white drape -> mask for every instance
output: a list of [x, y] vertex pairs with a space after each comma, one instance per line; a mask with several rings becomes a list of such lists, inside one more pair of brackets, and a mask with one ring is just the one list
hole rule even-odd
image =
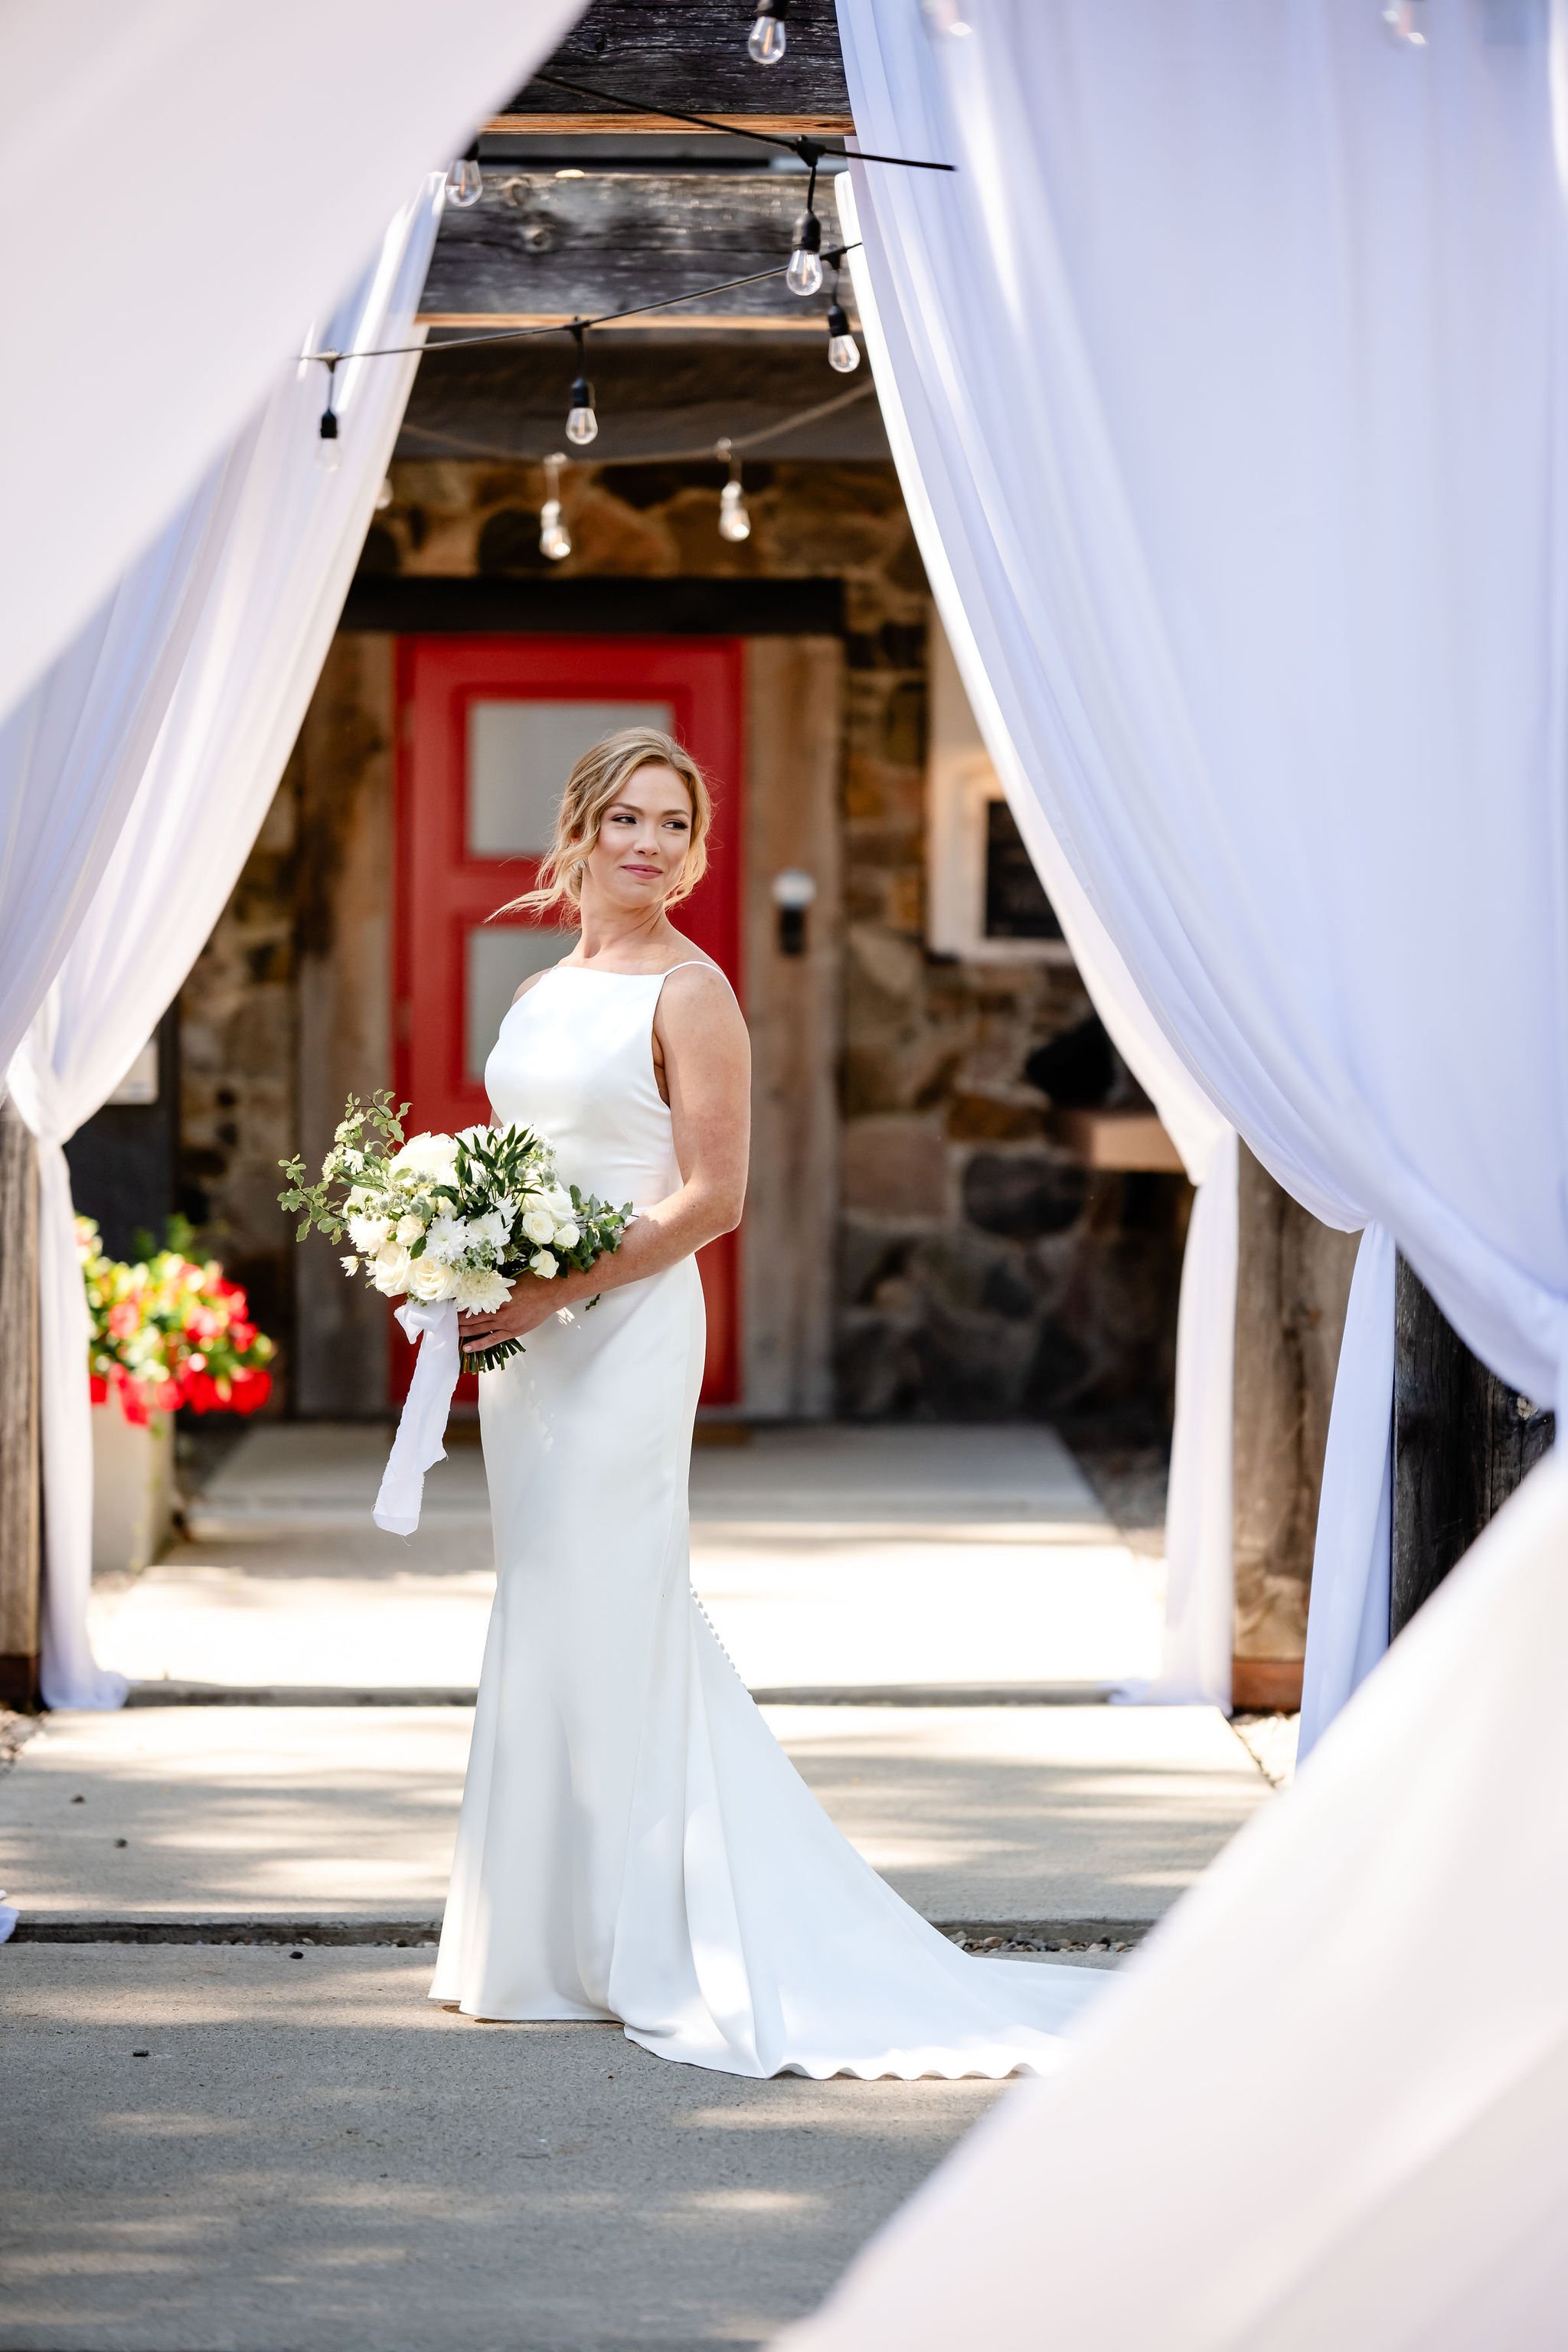
[[[1028, 788], [1177, 1057], [1288, 1190], [1329, 1223], [1392, 1234], [1469, 1345], [1513, 1384], [1551, 1402], [1568, 1346], [1568, 815], [1563, 788], [1568, 649], [1563, 244], [1545, 46], [1534, 14], [1427, 0], [1425, 47], [1394, 43], [1367, 0], [1241, 11], [1223, 1], [960, 0], [920, 12], [893, 0], [840, 0], [856, 125], [868, 147], [953, 161], [955, 176], [856, 169], [862, 257], [879, 318], [879, 380], [893, 387], [917, 479], [904, 485], [967, 623]], [[1327, 1470], [1341, 1550], [1317, 1556], [1315, 1608], [1342, 1578], [1362, 1604], [1387, 1577], [1379, 1444], [1390, 1404], [1348, 1350]]]
[[[1162, 1664], [1158, 1676], [1127, 1685], [1121, 1696], [1147, 1704], [1208, 1703], [1230, 1710], [1234, 1608], [1232, 1481], [1234, 1338], [1237, 1238], [1237, 1160], [1235, 1134], [1191, 1076], [1152, 1016], [1055, 835], [1007, 729], [925, 489], [919, 451], [900, 403], [901, 371], [891, 363], [873, 274], [856, 275], [857, 301], [878, 381], [879, 403], [941, 617], [977, 723], [1092, 1003], [1126, 1063], [1160, 1113], [1196, 1190], [1183, 1265], [1172, 1453], [1166, 1520], [1166, 1587]], [[855, 187], [839, 179], [840, 223], [847, 241], [859, 236]]]
[[0, 717], [72, 641], [254, 414], [298, 344], [300, 320], [336, 303], [418, 176], [464, 149], [479, 122], [518, 87], [582, 12], [583, 0], [471, 0], [442, 9], [424, 0], [270, 0], [265, 8], [212, 7], [187, 0], [13, 0], [0, 13], [0, 281], [24, 333], [0, 379], [0, 504], [11, 593], [0, 637]]
[[[42, 1691], [50, 1706], [113, 1706], [124, 1697], [123, 1680], [94, 1666], [87, 1634], [92, 1495], [86, 1307], [74, 1244], [73, 1210], [64, 1143], [114, 1087], [183, 981], [226, 899], [279, 779], [328, 647], [395, 439], [417, 359], [348, 362], [337, 371], [337, 466], [321, 463], [322, 370], [296, 362], [242, 439], [229, 471], [237, 477], [222, 553], [204, 582], [201, 616], [114, 852], [40, 1013], [8, 1070], [13, 1098], [39, 1141], [41, 1348], [46, 1547]], [[388, 228], [374, 264], [340, 310], [312, 326], [305, 349], [409, 341], [441, 205], [441, 177], [435, 174]]]
[[1021, 2352], [1078, 2345], [1121, 2352], [1557, 2352], [1568, 2307], [1568, 1987], [1561, 1959], [1568, 1927], [1568, 1777], [1563, 1773], [1561, 1680], [1568, 1643], [1568, 1465], [1559, 1451], [1526, 1483], [1331, 1728], [1293, 1790], [1244, 1831], [1094, 2011], [1060, 2075], [1016, 2089], [872, 2244], [816, 2320], [782, 2338], [779, 2352], [935, 2352], [994, 2341]]

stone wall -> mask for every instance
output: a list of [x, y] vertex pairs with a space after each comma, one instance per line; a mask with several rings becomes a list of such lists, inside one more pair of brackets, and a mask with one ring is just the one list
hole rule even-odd
[[[737, 546], [718, 537], [720, 468], [702, 465], [572, 466], [563, 489], [574, 553], [553, 567], [537, 551], [542, 468], [524, 463], [447, 459], [397, 464], [393, 504], [373, 528], [363, 569], [380, 575], [834, 578], [844, 583], [847, 677], [841, 772], [844, 915], [838, 1081], [843, 1122], [835, 1376], [837, 1411], [851, 1416], [1097, 1418], [1157, 1435], [1168, 1411], [1185, 1185], [1166, 1176], [1089, 1174], [1047, 1137], [1047, 1101], [1022, 1075], [1030, 1053], [1089, 1014], [1088, 1000], [1071, 970], [933, 958], [924, 947], [927, 586], [891, 466], [878, 463], [747, 466], [752, 538]], [[290, 1246], [271, 1199], [273, 1161], [296, 1143], [294, 958], [320, 957], [321, 873], [314, 852], [293, 870], [302, 804], [312, 840], [321, 828], [297, 758], [244, 878], [184, 995], [186, 1201], [228, 1226], [232, 1253], [286, 1334]], [[370, 730], [363, 757], [384, 769], [384, 730]], [[311, 723], [343, 684], [331, 666]], [[382, 784], [360, 800], [384, 806]]]

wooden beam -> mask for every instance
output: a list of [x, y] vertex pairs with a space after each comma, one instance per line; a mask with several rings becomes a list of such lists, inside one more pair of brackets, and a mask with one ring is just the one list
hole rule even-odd
[[729, 132], [753, 131], [787, 138], [847, 138], [854, 135], [853, 119], [847, 113], [819, 114], [712, 115], [710, 130], [685, 124], [665, 114], [605, 112], [595, 114], [574, 113], [500, 114], [488, 120], [482, 128], [485, 134], [537, 137], [592, 135], [601, 139], [610, 131], [633, 135], [688, 136], [695, 140]]
[[1396, 1268], [1394, 1431], [1394, 1494], [1390, 1632], [1397, 1635], [1554, 1441], [1555, 1416], [1509, 1388], [1468, 1350], [1403, 1257]]
[[[800, 174], [590, 173], [571, 176], [486, 164], [479, 204], [445, 214], [425, 287], [420, 318], [429, 326], [546, 325], [690, 294], [694, 300], [636, 321], [639, 327], [689, 332], [696, 324], [824, 333], [827, 292], [805, 300], [792, 294], [779, 274], [713, 297], [702, 289], [783, 268], [788, 258], [806, 184]], [[841, 235], [831, 178], [819, 181], [816, 203], [826, 249]]]
[[37, 1161], [35, 1142], [12, 1102], [0, 1100], [0, 1704], [27, 1708], [37, 1705], [40, 1637], [40, 1549], [41, 1538], [37, 1265]]
[[514, 132], [569, 130], [603, 132], [610, 127], [670, 131], [671, 122], [652, 110], [664, 106], [712, 116], [733, 127], [770, 128], [785, 124], [820, 135], [852, 128], [834, 0], [795, 0], [788, 21], [786, 55], [777, 65], [763, 68], [752, 61], [745, 46], [754, 10], [733, 0], [595, 0], [540, 72], [620, 95], [648, 112], [626, 115], [616, 106], [554, 89], [535, 79], [500, 110], [489, 128]]

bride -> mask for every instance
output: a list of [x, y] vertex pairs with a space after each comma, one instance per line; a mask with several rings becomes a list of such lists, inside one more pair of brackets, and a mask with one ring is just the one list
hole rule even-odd
[[1074, 1967], [966, 1957], [901, 1901], [834, 1829], [767, 1730], [689, 1587], [687, 1480], [706, 1328], [695, 1252], [740, 1221], [747, 1166], [749, 1045], [742, 1013], [723, 973], [669, 922], [669, 911], [702, 877], [710, 811], [702, 774], [669, 736], [634, 727], [598, 743], [572, 770], [537, 888], [514, 906], [575, 915], [582, 935], [569, 956], [523, 984], [504, 1019], [485, 1075], [495, 1118], [534, 1125], [553, 1145], [563, 1179], [637, 1211], [619, 1250], [584, 1276], [520, 1280], [504, 1307], [464, 1325], [471, 1348], [526, 1333], [526, 1351], [480, 1381], [480, 1414], [499, 1570], [433, 1997], [477, 2019], [616, 2021], [649, 2052], [735, 2074], [990, 2075], [1049, 2069], [1059, 2058], [1061, 2028], [1104, 1980]]

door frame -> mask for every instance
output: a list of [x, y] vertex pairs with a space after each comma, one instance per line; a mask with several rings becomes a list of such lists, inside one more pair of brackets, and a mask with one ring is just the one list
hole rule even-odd
[[[719, 962], [743, 1002], [745, 651], [742, 639], [505, 633], [466, 635], [444, 633], [399, 637], [396, 650], [397, 748], [393, 966], [394, 1082], [398, 1100], [410, 1100], [416, 1124], [433, 1123], [420, 1098], [435, 1097], [437, 1124], [488, 1117], [483, 1091], [467, 1078], [465, 933], [494, 908], [531, 886], [533, 861], [475, 859], [467, 854], [467, 707], [476, 698], [560, 699], [580, 690], [584, 698], [664, 699], [675, 706], [675, 731], [711, 779], [716, 804], [708, 873], [693, 898], [676, 911], [681, 929]], [[710, 1305], [704, 1404], [731, 1410], [742, 1403], [742, 1244], [732, 1233], [699, 1253]], [[430, 868], [415, 869], [431, 824], [439, 827], [439, 890], [428, 888]], [[433, 989], [440, 1028], [415, 1021], [416, 1002], [429, 1006]], [[394, 1350], [395, 1370], [405, 1373], [405, 1351]]]

